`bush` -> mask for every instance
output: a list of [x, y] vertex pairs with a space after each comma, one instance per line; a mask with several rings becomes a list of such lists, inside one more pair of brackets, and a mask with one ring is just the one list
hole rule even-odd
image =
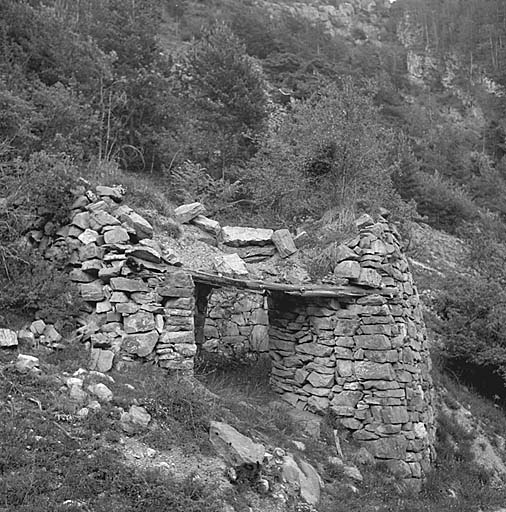
[[34, 155], [27, 161], [17, 160], [0, 165], [0, 189], [6, 192], [7, 208], [0, 212], [0, 309], [21, 311], [30, 314], [36, 313], [50, 321], [64, 324], [70, 321], [72, 313], [78, 304], [77, 292], [63, 270], [66, 261], [64, 252], [57, 268], [31, 247], [24, 236], [27, 231], [34, 228], [45, 230], [47, 235], [54, 235], [58, 227], [68, 222], [69, 206], [73, 199], [71, 189], [75, 183], [76, 170], [65, 157], [39, 153]]
[[391, 176], [396, 164], [392, 157], [395, 153], [395, 135], [382, 126], [378, 117], [378, 111], [373, 104], [370, 90], [346, 78], [340, 86], [330, 85], [316, 93], [310, 99], [295, 106], [292, 112], [282, 117], [278, 127], [274, 127], [262, 142], [258, 153], [250, 163], [250, 172], [245, 178], [250, 185], [253, 197], [261, 210], [274, 217], [295, 220], [308, 216], [320, 216], [329, 209], [342, 210], [369, 209], [374, 211], [380, 206], [395, 207], [401, 203], [393, 188]]
[[419, 214], [427, 217], [428, 223], [434, 227], [448, 231], [450, 233], [455, 233], [457, 229], [467, 223], [478, 219], [479, 211], [477, 206], [468, 195], [464, 188], [445, 178], [438, 173], [430, 174], [420, 172], [415, 176], [416, 182], [416, 186], [414, 198], [417, 204], [417, 209]]

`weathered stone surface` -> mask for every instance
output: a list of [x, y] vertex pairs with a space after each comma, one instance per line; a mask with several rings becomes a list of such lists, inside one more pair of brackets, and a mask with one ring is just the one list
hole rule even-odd
[[188, 223], [196, 217], [205, 213], [205, 208], [202, 204], [198, 202], [193, 203], [185, 204], [175, 208], [174, 213], [174, 217], [178, 222], [183, 223]]
[[10, 348], [18, 346], [18, 337], [16, 332], [10, 329], [2, 328], [0, 331], [0, 348]]
[[219, 261], [216, 262], [215, 266], [218, 273], [231, 276], [247, 276], [248, 272], [247, 268], [243, 260], [235, 253], [230, 254], [224, 254]]
[[305, 343], [300, 345], [296, 346], [295, 350], [300, 353], [307, 354], [320, 357], [324, 357], [328, 356], [333, 352], [333, 348], [328, 346], [321, 345], [317, 343]]
[[151, 415], [147, 412], [145, 408], [137, 405], [132, 405], [128, 412], [124, 412], [121, 416], [120, 421], [121, 428], [127, 433], [132, 434], [147, 428], [151, 420]]
[[361, 269], [360, 265], [357, 261], [345, 260], [337, 264], [334, 270], [334, 275], [339, 278], [358, 279], [361, 273]]
[[376, 270], [369, 268], [362, 268], [359, 276], [357, 280], [357, 284], [373, 288], [377, 288], [381, 287], [382, 279], [380, 274]]
[[138, 355], [140, 357], [145, 357], [150, 354], [153, 350], [158, 340], [159, 336], [156, 331], [153, 331], [145, 333], [138, 333], [130, 335], [125, 336], [122, 347], [129, 353]]
[[88, 259], [82, 263], [81, 269], [85, 272], [94, 276], [98, 276], [99, 269], [100, 270], [103, 266], [103, 264], [101, 260], [97, 259]]
[[98, 232], [94, 230], [90, 229], [87, 229], [77, 237], [84, 245], [95, 243], [98, 240], [99, 236]]
[[127, 250], [125, 254], [128, 256], [130, 256], [151, 262], [156, 263], [162, 263], [162, 258], [160, 252], [154, 248], [147, 246], [141, 245], [137, 245]]
[[16, 361], [15, 366], [16, 370], [20, 373], [24, 374], [30, 372], [30, 371], [38, 368], [40, 363], [38, 358], [33, 356], [23, 354], [19, 354]]
[[95, 230], [99, 233], [103, 227], [108, 226], [116, 226], [120, 225], [120, 221], [115, 217], [103, 210], [99, 210], [91, 213], [89, 219], [91, 229]]
[[109, 197], [116, 202], [121, 202], [124, 192], [121, 187], [111, 187], [98, 185], [96, 188], [96, 192], [99, 197]]
[[103, 249], [99, 247], [94, 243], [88, 243], [79, 248], [79, 260], [82, 261], [90, 259], [101, 259], [103, 255]]
[[409, 415], [406, 406], [384, 406], [382, 409], [381, 414], [384, 422], [391, 424], [398, 424], [407, 423], [409, 420]]
[[301, 496], [305, 502], [315, 506], [320, 499], [320, 478], [316, 470], [308, 463], [302, 460], [297, 463], [291, 455], [284, 455], [281, 470], [281, 477], [283, 481], [292, 486], [299, 489]]
[[363, 393], [360, 391], [342, 391], [335, 394], [331, 402], [332, 407], [343, 406], [354, 408], [362, 397]]
[[62, 340], [62, 338], [61, 334], [57, 331], [53, 325], [47, 325], [45, 329], [44, 330], [43, 335], [49, 343], [56, 343]]
[[357, 347], [358, 348], [373, 350], [387, 350], [391, 348], [391, 343], [389, 338], [384, 335], [378, 334], [376, 335], [357, 335], [353, 337]]
[[221, 230], [221, 227], [218, 221], [216, 221], [202, 215], [198, 215], [192, 219], [191, 223], [195, 225], [201, 229], [216, 236], [218, 236]]
[[95, 396], [101, 401], [109, 402], [113, 397], [113, 393], [104, 383], [100, 383], [90, 385], [87, 389], [90, 393]]
[[401, 460], [404, 459], [406, 455], [407, 441], [402, 435], [387, 437], [375, 440], [367, 443], [366, 447], [375, 457], [383, 459], [397, 459]]
[[371, 216], [367, 214], [363, 214], [355, 221], [355, 224], [359, 230], [373, 225], [374, 221]]
[[76, 226], [83, 230], [83, 231], [89, 228], [90, 228], [90, 216], [89, 212], [81, 212], [74, 215], [74, 216], [72, 220], [72, 225]]
[[79, 284], [79, 288], [81, 296], [85, 301], [92, 302], [98, 302], [104, 299], [104, 294], [102, 282], [97, 280], [90, 283], [83, 283]]
[[120, 244], [129, 243], [130, 237], [126, 229], [120, 226], [117, 226], [112, 229], [105, 231], [104, 236], [104, 242], [107, 244]]
[[359, 256], [351, 249], [347, 246], [341, 243], [337, 248], [334, 256], [334, 260], [337, 264], [345, 260], [358, 260]]
[[150, 290], [144, 282], [137, 279], [130, 279], [122, 277], [117, 277], [115, 278], [111, 278], [110, 283], [112, 289], [116, 291], [131, 292], [147, 292]]
[[17, 334], [19, 344], [26, 347], [31, 348], [35, 345], [35, 336], [33, 332], [27, 329], [21, 329]]
[[403, 461], [399, 460], [387, 460], [383, 463], [385, 463], [387, 470], [392, 474], [398, 478], [407, 478], [411, 477], [411, 470], [409, 464]]
[[155, 329], [155, 323], [153, 314], [145, 311], [140, 311], [136, 313], [125, 317], [123, 322], [125, 333], [130, 334], [151, 331]]
[[227, 462], [233, 466], [240, 466], [244, 464], [251, 464], [262, 463], [265, 452], [265, 449], [263, 445], [255, 443], [249, 438], [243, 435], [234, 428], [225, 423], [212, 421], [210, 427], [209, 438], [211, 443], [219, 455], [223, 457]]
[[37, 336], [39, 336], [43, 334], [44, 330], [46, 327], [46, 323], [41, 319], [37, 320], [35, 320], [30, 326], [30, 330]]
[[392, 367], [390, 363], [378, 363], [367, 361], [355, 361], [354, 366], [354, 372], [357, 378], [361, 380], [393, 380], [394, 374]]
[[114, 352], [108, 350], [104, 350], [96, 348], [91, 349], [90, 365], [90, 369], [98, 371], [103, 373], [108, 372], [112, 368], [114, 357]]
[[120, 206], [115, 212], [115, 214], [124, 225], [134, 231], [137, 238], [139, 240], [147, 238], [151, 238], [153, 234], [153, 228], [151, 224], [139, 214], [135, 212], [130, 208], [125, 206]]
[[327, 375], [329, 374], [324, 374], [313, 372], [306, 378], [313, 386], [318, 387], [327, 388], [332, 386], [334, 382], [334, 378], [333, 374]]
[[264, 325], [254, 325], [249, 339], [251, 349], [257, 352], [265, 352], [269, 349], [269, 345], [268, 326]]
[[265, 245], [272, 242], [273, 230], [269, 229], [263, 229], [246, 227], [224, 226], [222, 229], [222, 235], [223, 243], [231, 246], [238, 247], [250, 245]]
[[298, 251], [295, 245], [291, 234], [288, 229], [281, 229], [275, 231], [272, 235], [272, 241], [276, 247], [279, 253], [282, 258], [286, 258]]
[[194, 334], [190, 331], [183, 332], [163, 332], [160, 338], [160, 344], [191, 344], [195, 342]]

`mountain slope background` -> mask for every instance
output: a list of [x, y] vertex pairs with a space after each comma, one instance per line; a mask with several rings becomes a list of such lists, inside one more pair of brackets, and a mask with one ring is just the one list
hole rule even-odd
[[[35, 317], [46, 318], [71, 334], [77, 295], [66, 278], [65, 261], [54, 267], [31, 249], [29, 234], [42, 215], [54, 232], [67, 221], [70, 192], [81, 176], [94, 183], [126, 185], [129, 203], [140, 208], [157, 228], [177, 237], [179, 228], [170, 216], [174, 205], [191, 200], [202, 200], [217, 219], [307, 232], [313, 280], [324, 280], [332, 265], [333, 250], [350, 232], [355, 213], [389, 208], [393, 220], [400, 223], [426, 305], [426, 319], [434, 335], [434, 352], [442, 384], [486, 422], [502, 426], [500, 411], [506, 395], [506, 338], [502, 329], [506, 318], [505, 140], [504, 109], [506, 14], [500, 0], [355, 1], [289, 2], [212, 0], [204, 1], [24, 1], [4, 0], [0, 5], [0, 325], [13, 326]], [[440, 467], [458, 481], [457, 466], [472, 459], [446, 436], [450, 426], [441, 421], [440, 442], [449, 449]], [[448, 374], [492, 399], [486, 403], [448, 380]], [[469, 486], [488, 487], [487, 476], [473, 472]], [[499, 506], [500, 496], [480, 497], [476, 499]], [[464, 500], [444, 504], [460, 511]], [[416, 510], [399, 502], [397, 510]], [[459, 430], [452, 437], [466, 439]], [[18, 386], [12, 379], [8, 389]]]

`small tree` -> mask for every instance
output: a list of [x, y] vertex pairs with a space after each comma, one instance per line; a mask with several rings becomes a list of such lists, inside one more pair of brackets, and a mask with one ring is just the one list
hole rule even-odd
[[184, 93], [188, 99], [194, 116], [209, 139], [207, 145], [208, 163], [221, 168], [248, 155], [252, 147], [252, 142], [262, 130], [267, 116], [267, 100], [260, 68], [255, 65], [253, 60], [246, 55], [244, 45], [240, 42], [227, 25], [219, 23], [204, 33], [203, 38], [194, 45], [186, 58], [181, 75], [185, 84]]

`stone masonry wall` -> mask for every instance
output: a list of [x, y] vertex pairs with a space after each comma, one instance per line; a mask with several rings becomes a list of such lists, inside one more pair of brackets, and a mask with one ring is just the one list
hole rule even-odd
[[357, 298], [308, 300], [277, 294], [271, 296], [269, 305], [271, 358], [273, 362], [272, 384], [285, 400], [297, 407], [319, 412], [330, 408], [344, 426], [352, 431], [353, 438], [363, 443], [375, 457], [385, 461], [391, 471], [405, 479], [419, 480], [428, 469], [433, 456], [432, 448], [435, 434], [430, 371], [430, 359], [419, 300], [406, 259], [401, 252], [398, 232], [381, 218], [376, 224], [367, 215], [359, 219], [360, 235], [348, 244], [340, 247], [335, 275], [345, 283], [359, 285], [370, 293]]
[[176, 265], [180, 265], [171, 254], [164, 254], [160, 246], [151, 237], [154, 230], [147, 221], [127, 206], [121, 205], [122, 193], [120, 188], [97, 187], [96, 192], [81, 190], [76, 191], [76, 198], [72, 207], [71, 224], [60, 230], [49, 251], [63, 251], [70, 255], [73, 267], [69, 276], [78, 286], [84, 305], [80, 319], [81, 327], [78, 331], [82, 341], [89, 346], [91, 353], [91, 369], [107, 371], [128, 361], [149, 360], [166, 369], [191, 371], [196, 350], [194, 334], [194, 286], [191, 276]]
[[249, 291], [241, 291], [234, 289], [215, 289], [209, 296], [207, 308], [207, 317], [205, 322], [204, 333], [205, 341], [203, 347], [206, 351], [217, 353], [230, 358], [248, 359], [262, 353], [268, 353], [269, 349], [268, 334], [268, 321], [267, 300], [263, 294]]

